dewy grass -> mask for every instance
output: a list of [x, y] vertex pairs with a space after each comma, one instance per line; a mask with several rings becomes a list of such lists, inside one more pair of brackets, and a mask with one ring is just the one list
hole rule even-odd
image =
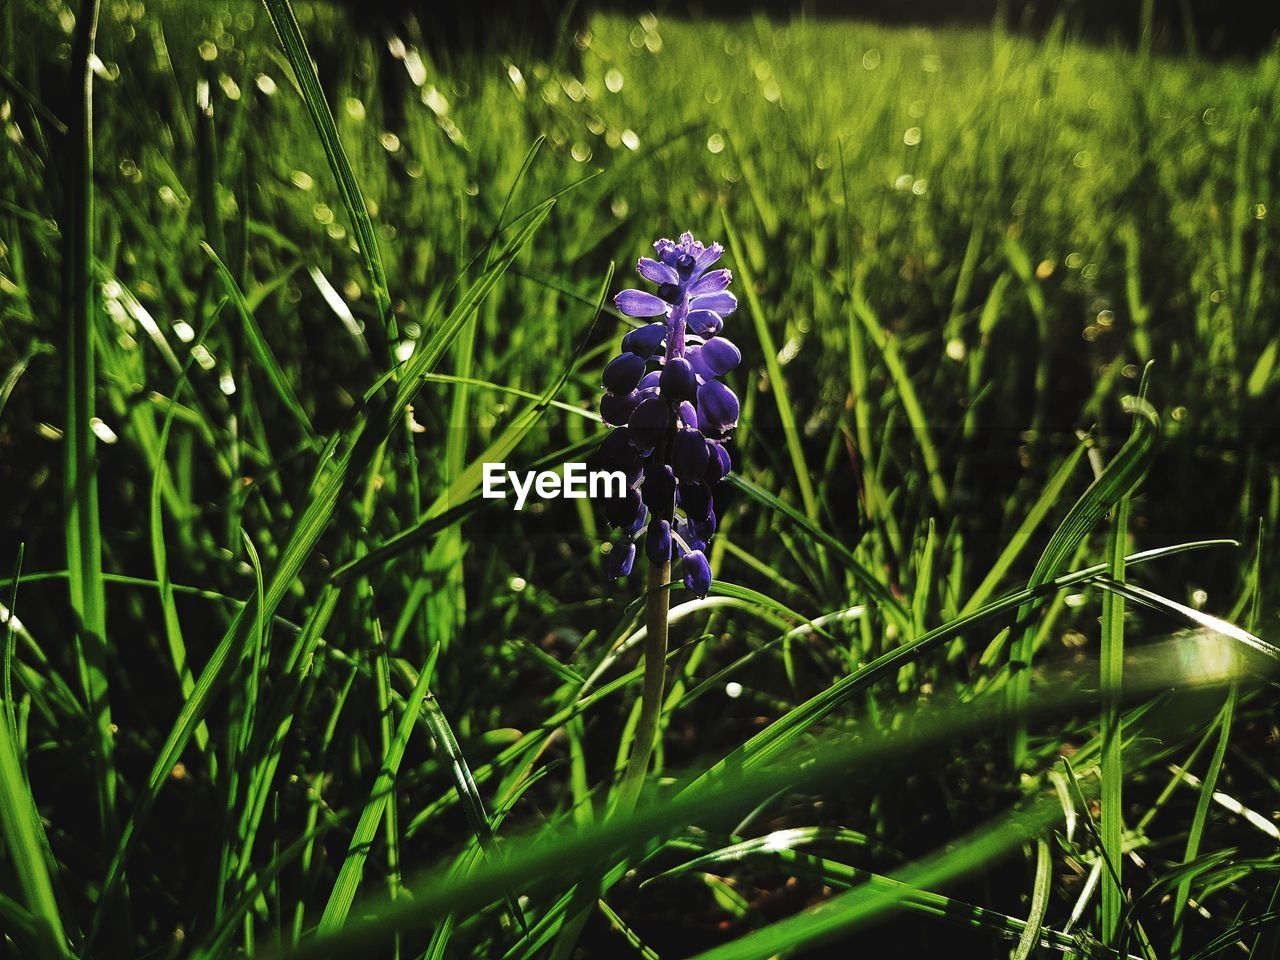
[[[1280, 55], [1224, 62], [1167, 48], [1158, 4], [1139, 55], [1079, 37], [1072, 9], [1036, 39], [996, 28], [895, 28], [838, 20], [571, 14], [545, 39], [529, 23], [487, 23], [483, 44], [451, 42], [433, 14], [364, 30], [333, 4], [243, 0], [12, 2], [0, 6], [0, 630], [5, 645], [0, 744], [0, 940], [21, 957], [569, 957], [762, 957], [817, 952], [963, 957], [1064, 955], [1199, 959], [1275, 954], [1277, 771], [1272, 748], [1280, 479], [1272, 433], [1280, 371], [1276, 278]], [[521, 510], [481, 495], [487, 463], [554, 473], [603, 458], [627, 473], [629, 492], [606, 506], [530, 497]], [[635, 292], [613, 274], [645, 253]]]

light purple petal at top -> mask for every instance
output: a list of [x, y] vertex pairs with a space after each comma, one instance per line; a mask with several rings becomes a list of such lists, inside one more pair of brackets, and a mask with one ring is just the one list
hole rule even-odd
[[723, 317], [733, 312], [737, 305], [736, 297], [728, 291], [723, 291], [691, 299], [691, 310], [708, 310], [716, 313]]
[[667, 283], [679, 283], [679, 276], [671, 266], [651, 258], [640, 258], [637, 264], [637, 272], [646, 279], [658, 284]]
[[628, 289], [620, 292], [615, 298], [615, 305], [623, 314], [633, 317], [649, 317], [665, 315], [669, 305], [658, 297], [652, 294], [640, 290]]
[[720, 292], [726, 289], [732, 278], [731, 270], [726, 269], [719, 269], [703, 275], [689, 286], [688, 291], [689, 296], [696, 297]]
[[710, 267], [719, 260], [723, 252], [723, 248], [721, 244], [717, 243], [712, 243], [706, 247], [702, 253], [696, 259], [693, 271], [693, 275], [699, 275]]

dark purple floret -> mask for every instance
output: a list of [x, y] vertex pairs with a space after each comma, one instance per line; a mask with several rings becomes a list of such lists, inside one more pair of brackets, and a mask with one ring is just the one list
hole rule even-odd
[[646, 541], [646, 553], [650, 562], [654, 564], [663, 564], [671, 559], [672, 545], [672, 539], [670, 523], [664, 519], [655, 521], [650, 529]]
[[686, 587], [698, 597], [705, 597], [709, 591], [711, 585], [712, 575], [710, 565], [704, 553], [700, 550], [693, 550], [683, 556], [682, 560], [684, 572], [683, 582]]
[[646, 371], [645, 359], [633, 353], [627, 352], [615, 357], [605, 368], [602, 378], [603, 385], [610, 393], [625, 394], [635, 389]]
[[716, 380], [708, 380], [699, 387], [697, 398], [699, 417], [699, 425], [710, 437], [719, 437], [736, 428], [740, 409], [737, 397], [727, 386]]
[[637, 391], [622, 395], [607, 393], [602, 396], [600, 406], [601, 416], [605, 423], [620, 427], [626, 425], [636, 407], [640, 402], [641, 396]]
[[646, 359], [652, 357], [657, 356], [662, 349], [666, 333], [666, 326], [663, 322], [648, 324], [633, 330], [624, 336], [622, 342], [622, 349]]
[[707, 442], [698, 430], [681, 429], [676, 432], [673, 438], [670, 461], [676, 476], [683, 483], [701, 481], [706, 473], [709, 456]]
[[614, 543], [605, 561], [606, 573], [610, 579], [615, 580], [630, 573], [633, 565], [636, 552], [634, 541], [624, 538]]
[[647, 455], [664, 439], [669, 428], [671, 413], [669, 406], [660, 397], [650, 396], [640, 402], [635, 408], [630, 417], [629, 426], [632, 442], [642, 455]]
[[659, 381], [659, 389], [663, 399], [669, 402], [691, 401], [695, 398], [698, 387], [696, 375], [688, 360], [683, 357], [673, 357], [666, 360], [661, 371]]
[[733, 275], [727, 268], [712, 269], [724, 252], [719, 244], [703, 245], [686, 232], [676, 241], [662, 239], [653, 244], [657, 256], [638, 259], [638, 275], [656, 286], [656, 294], [641, 289], [624, 290], [614, 298], [618, 310], [627, 316], [654, 320], [625, 334], [621, 355], [609, 363], [602, 378], [607, 392], [601, 403], [602, 419], [615, 428], [593, 459], [605, 469], [625, 471], [629, 486], [626, 496], [605, 501], [606, 519], [624, 532], [605, 561], [611, 576], [625, 575], [632, 567], [637, 537], [646, 534], [646, 554], [651, 564], [662, 565], [678, 554], [683, 560], [684, 584], [699, 596], [705, 596], [713, 579], [705, 550], [716, 529], [716, 487], [732, 467], [724, 445], [736, 426], [740, 410], [735, 393], [718, 379], [736, 368], [742, 360], [738, 348], [718, 335], [738, 302], [728, 290]]

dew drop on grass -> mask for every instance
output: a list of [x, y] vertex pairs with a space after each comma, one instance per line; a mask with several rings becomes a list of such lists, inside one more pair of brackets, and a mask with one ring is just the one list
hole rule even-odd
[[629, 212], [630, 208], [628, 200], [624, 197], [618, 196], [611, 201], [611, 211], [615, 217], [620, 220], [625, 219]]
[[920, 127], [911, 127], [904, 132], [903, 139], [904, 144], [908, 146], [917, 146], [921, 141], [922, 132]]
[[412, 356], [416, 348], [416, 342], [412, 340], [402, 340], [395, 346], [395, 353], [398, 360], [403, 363], [409, 360]]
[[620, 139], [622, 145], [633, 151], [638, 149], [640, 144], [638, 135], [632, 129], [628, 128], [622, 132]]
[[871, 48], [865, 52], [862, 58], [862, 64], [863, 68], [869, 71], [873, 71], [879, 67], [882, 61], [881, 53], [876, 48]]
[[583, 163], [591, 159], [592, 155], [591, 148], [585, 143], [579, 141], [574, 143], [571, 149], [570, 153], [573, 159], [579, 163]]
[[1204, 589], [1196, 588], [1190, 595], [1191, 605], [1197, 609], [1203, 608], [1208, 600], [1208, 594]]
[[718, 133], [714, 133], [707, 139], [707, 148], [710, 153], [715, 154], [721, 153], [724, 149], [725, 145], [725, 141], [722, 135]]
[[928, 180], [924, 178], [920, 178], [915, 180], [912, 184], [912, 193], [917, 196], [922, 196], [927, 192], [928, 186]]
[[965, 358], [966, 352], [966, 347], [964, 341], [957, 337], [949, 340], [946, 346], [946, 355], [951, 361], [960, 362]]
[[192, 326], [186, 320], [178, 319], [173, 324], [173, 331], [177, 338], [184, 343], [189, 343], [193, 341], [195, 337], [195, 332]]
[[328, 224], [334, 222], [334, 214], [331, 208], [324, 204], [316, 204], [313, 208], [313, 216], [320, 224]]
[[730, 681], [725, 684], [725, 692], [726, 696], [732, 699], [737, 699], [743, 694], [743, 688], [742, 684], [736, 681]]
[[202, 60], [210, 63], [218, 57], [218, 48], [211, 40], [203, 40], [198, 47], [198, 53]]
[[517, 576], [510, 578], [509, 585], [511, 591], [518, 593], [523, 591], [527, 587], [527, 582], [524, 578]]
[[201, 369], [207, 371], [212, 369], [216, 363], [215, 359], [203, 344], [196, 344], [192, 349], [192, 355]]
[[228, 371], [224, 371], [219, 378], [219, 388], [224, 395], [231, 396], [236, 392], [236, 385], [232, 374]]
[[911, 188], [914, 182], [914, 178], [909, 174], [900, 174], [895, 180], [893, 184], [895, 190], [904, 191]]
[[241, 89], [235, 80], [230, 76], [222, 73], [219, 77], [219, 84], [226, 98], [231, 101], [237, 101], [241, 99]]
[[399, 151], [401, 146], [401, 142], [398, 136], [394, 132], [387, 131], [382, 134], [379, 139], [381, 144], [386, 151], [393, 154]]
[[273, 78], [269, 75], [265, 73], [260, 73], [255, 79], [255, 83], [260, 92], [267, 96], [273, 96], [277, 91], [277, 86]]
[[305, 191], [311, 190], [314, 184], [313, 178], [305, 172], [298, 170], [294, 170], [291, 174], [291, 182], [299, 189]]
[[349, 117], [356, 121], [363, 121], [366, 116], [366, 110], [364, 104], [359, 98], [353, 97], [348, 97], [345, 101], [345, 109]]
[[615, 68], [610, 68], [605, 75], [605, 85], [607, 90], [612, 93], [618, 93], [623, 89], [624, 83], [624, 76], [621, 71]]

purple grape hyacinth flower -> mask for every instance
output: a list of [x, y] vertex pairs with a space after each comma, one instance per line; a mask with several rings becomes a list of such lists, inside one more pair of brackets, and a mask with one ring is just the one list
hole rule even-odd
[[614, 580], [630, 571], [637, 538], [647, 531], [646, 554], [653, 565], [678, 557], [682, 561], [684, 585], [700, 597], [708, 592], [712, 576], [705, 550], [716, 528], [715, 501], [720, 484], [733, 465], [725, 445], [737, 424], [740, 406], [735, 393], [719, 379], [737, 367], [742, 358], [739, 349], [719, 334], [738, 301], [727, 289], [733, 277], [728, 269], [712, 269], [724, 251], [719, 243], [704, 245], [686, 231], [677, 242], [662, 238], [654, 243], [656, 258], [640, 258], [636, 268], [641, 277], [657, 285], [656, 294], [635, 288], [621, 291], [614, 300], [619, 311], [633, 318], [654, 318], [652, 322], [630, 331], [622, 340], [622, 353], [606, 366], [602, 380], [601, 416], [613, 429], [594, 457], [597, 469], [626, 471], [631, 486], [624, 497], [604, 503], [606, 520], [621, 531], [605, 568]]

